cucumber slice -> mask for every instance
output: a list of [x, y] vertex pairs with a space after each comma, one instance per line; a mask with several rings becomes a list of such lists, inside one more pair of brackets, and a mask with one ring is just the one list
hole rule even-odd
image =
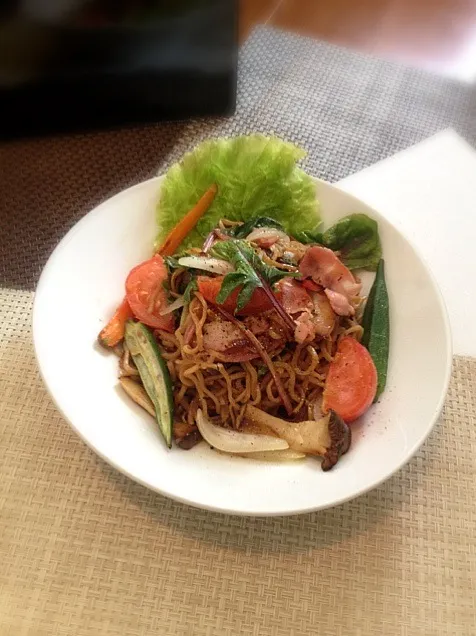
[[145, 389], [154, 406], [157, 422], [168, 447], [171, 448], [172, 444], [173, 412], [173, 398], [171, 378], [166, 364], [161, 355], [156, 342], [151, 332], [146, 326], [139, 322], [127, 321], [125, 329], [125, 340], [138, 370]]

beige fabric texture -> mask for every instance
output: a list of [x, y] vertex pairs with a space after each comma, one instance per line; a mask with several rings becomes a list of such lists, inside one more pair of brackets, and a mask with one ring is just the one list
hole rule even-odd
[[476, 440], [476, 360], [457, 358], [443, 417], [419, 453], [400, 472], [374, 491], [335, 509], [289, 518], [238, 518], [196, 510], [168, 500], [136, 484], [109, 467], [81, 442], [56, 410], [42, 385], [34, 357], [30, 331], [32, 292], [5, 290], [0, 290], [0, 634], [17, 636], [84, 635], [262, 635], [339, 634], [363, 636], [459, 636], [476, 634], [476, 491], [475, 468]]

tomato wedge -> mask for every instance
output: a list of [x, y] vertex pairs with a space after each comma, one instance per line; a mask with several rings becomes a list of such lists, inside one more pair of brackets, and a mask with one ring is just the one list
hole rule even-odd
[[[257, 288], [253, 293], [249, 302], [242, 310], [238, 312], [241, 315], [255, 315], [270, 310], [273, 306], [263, 289]], [[221, 287], [224, 276], [211, 277], [199, 276], [197, 280], [199, 291], [208, 303], [217, 304], [216, 299]], [[237, 298], [242, 287], [237, 287], [228, 297], [224, 303], [219, 305], [229, 312], [233, 314], [236, 309]]]
[[147, 326], [171, 332], [174, 332], [174, 317], [172, 313], [164, 315], [160, 313], [169, 303], [164, 286], [168, 276], [167, 269], [161, 255], [155, 255], [154, 257], [140, 264], [131, 270], [126, 280], [126, 296], [130, 307], [136, 318]]
[[349, 335], [340, 340], [335, 359], [330, 365], [323, 394], [323, 409], [326, 413], [330, 409], [334, 410], [344, 421], [351, 422], [361, 416], [371, 405], [375, 396], [377, 387], [377, 371], [370, 355], [366, 348]]

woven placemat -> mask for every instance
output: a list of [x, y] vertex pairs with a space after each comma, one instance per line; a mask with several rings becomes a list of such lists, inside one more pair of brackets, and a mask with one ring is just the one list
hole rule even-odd
[[456, 359], [443, 418], [418, 454], [403, 470], [374, 491], [338, 508], [291, 518], [237, 518], [196, 510], [165, 499], [130, 481], [100, 460], [78, 439], [53, 406], [39, 377], [32, 349], [30, 327], [32, 292], [0, 291], [0, 433], [2, 458], [0, 465], [0, 634], [16, 636], [176, 635], [217, 636], [252, 634], [256, 636], [285, 636], [307, 634], [346, 634], [360, 636], [474, 636], [476, 620], [476, 508], [475, 452], [476, 448], [476, 360]]
[[254, 130], [277, 133], [308, 148], [307, 171], [330, 180], [344, 177], [451, 124], [474, 142], [473, 92], [464, 85], [273, 30], [258, 29], [246, 45], [241, 58], [238, 111], [234, 119], [172, 124], [41, 140], [12, 142], [0, 148], [0, 635], [211, 635], [281, 636], [311, 634], [474, 636], [476, 619], [475, 492], [476, 360], [456, 359], [444, 416], [420, 452], [403, 470], [376, 490], [336, 509], [293, 518], [257, 519], [234, 518], [191, 509], [158, 496], [122, 476], [89, 451], [61, 418], [43, 388], [33, 356], [30, 331], [32, 291], [45, 260], [60, 237], [99, 200], [166, 167], [201, 138], [215, 134], [234, 134]]

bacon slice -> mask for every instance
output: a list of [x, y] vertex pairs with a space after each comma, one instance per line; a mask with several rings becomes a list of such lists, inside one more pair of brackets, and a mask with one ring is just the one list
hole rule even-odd
[[[203, 332], [203, 343], [206, 350], [211, 350], [221, 354], [220, 358], [225, 362], [244, 362], [258, 358], [260, 354], [238, 326], [232, 322], [218, 318], [205, 324]], [[256, 337], [261, 345], [268, 351], [275, 351], [283, 347], [286, 341], [284, 333], [274, 326], [273, 335], [270, 334], [271, 324], [264, 314], [263, 316], [247, 316], [241, 323]]]
[[203, 331], [203, 343], [205, 349], [219, 352], [224, 354], [229, 362], [243, 362], [258, 357], [257, 352], [253, 349], [248, 341], [243, 335], [242, 331], [237, 326], [230, 322], [222, 320], [216, 320], [206, 324]]
[[294, 336], [297, 343], [300, 344], [314, 340], [316, 333], [316, 326], [313, 320], [311, 313], [306, 311], [304, 312], [298, 317], [295, 320], [296, 327], [295, 328]]
[[346, 296], [348, 299], [359, 294], [361, 290], [361, 284], [357, 283], [350, 270], [343, 264], [332, 250], [321, 246], [311, 246], [306, 252], [299, 265], [299, 269], [304, 278], [310, 278], [316, 283], [326, 288]]
[[346, 296], [338, 292], [336, 292], [330, 289], [325, 289], [324, 292], [329, 301], [333, 311], [340, 316], [351, 316], [355, 315], [355, 309], [350, 303]]
[[313, 303], [310, 295], [302, 285], [290, 278], [284, 278], [276, 284], [276, 289], [278, 293], [278, 297], [285, 310], [289, 314], [293, 314], [304, 311], [308, 309], [312, 309]]

